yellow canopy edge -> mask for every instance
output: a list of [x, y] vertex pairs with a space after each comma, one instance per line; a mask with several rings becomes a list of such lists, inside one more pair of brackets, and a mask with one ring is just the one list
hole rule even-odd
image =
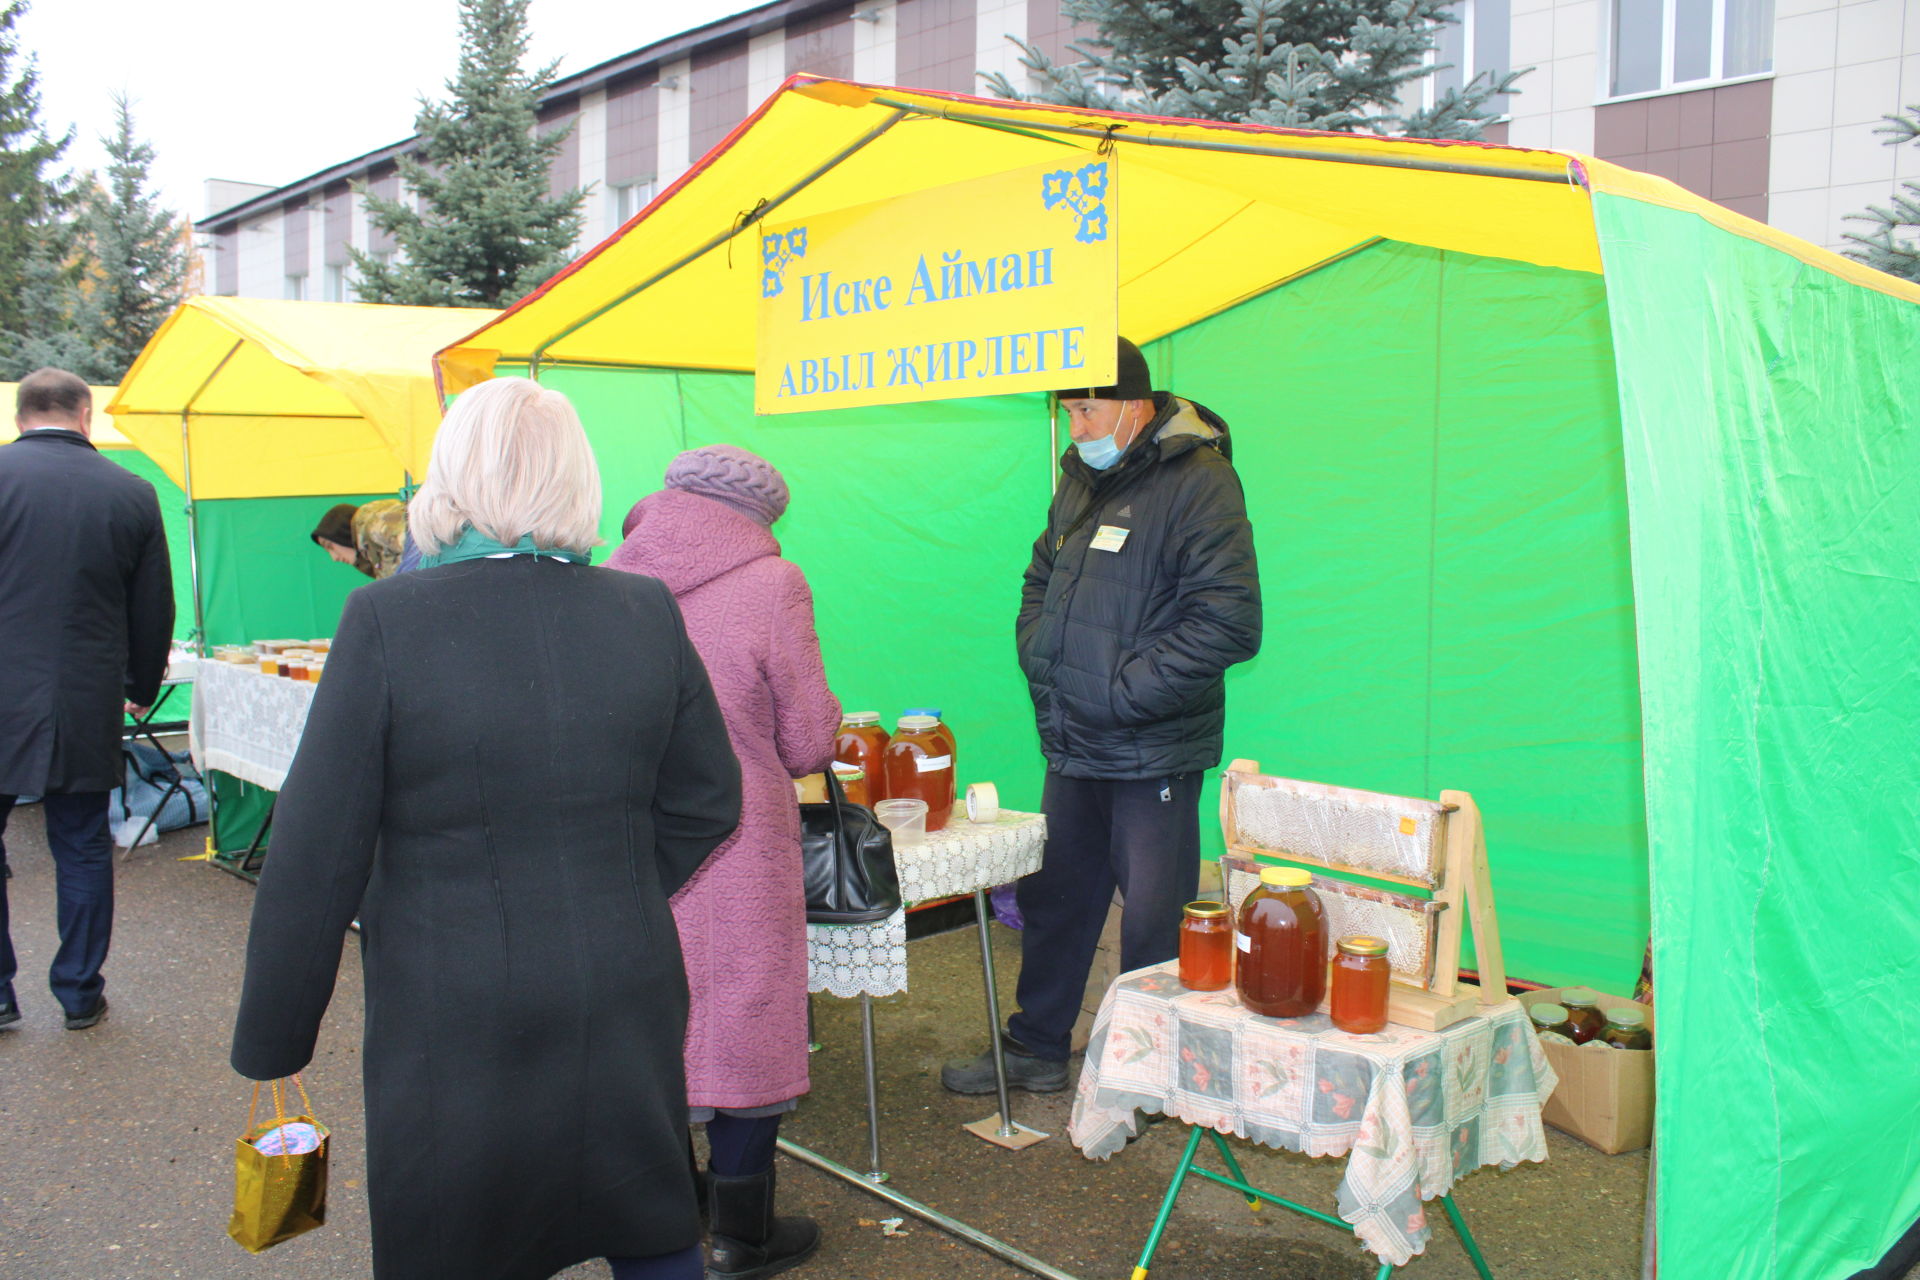
[[422, 478], [441, 410], [431, 362], [437, 349], [499, 314], [492, 311], [196, 296], [174, 311], [142, 352], [107, 408], [123, 433], [186, 488], [189, 460], [194, 498], [325, 495], [396, 490], [407, 475]]
[[758, 276], [756, 229], [1060, 157], [1063, 165], [1092, 150], [1116, 156], [1121, 330], [1142, 342], [1178, 329], [1376, 240], [1387, 239], [1577, 271], [1602, 270], [1589, 193], [1593, 189], [1685, 210], [1865, 287], [1920, 300], [1919, 289], [1737, 215], [1667, 181], [1573, 153], [1451, 141], [1391, 138], [1136, 116], [796, 75], [635, 219], [534, 294], [439, 355], [446, 390], [458, 391], [492, 376], [496, 362], [631, 365], [746, 371], [753, 368]]
[[1905, 300], [1920, 302], [1920, 285], [1877, 270], [1735, 212], [1698, 195], [1669, 180], [1598, 159], [1584, 158], [1591, 190], [1694, 213], [1722, 229], [1766, 245], [1848, 282]]
[[[96, 448], [104, 450], [133, 449], [135, 444], [118, 430], [107, 412], [107, 407], [117, 389], [113, 387], [92, 386], [93, 408], [90, 439]], [[16, 439], [17, 429], [13, 409], [18, 383], [0, 382], [0, 406], [4, 406], [4, 412], [0, 414], [0, 445]]]
[[498, 320], [441, 354], [441, 371], [449, 392], [489, 377], [496, 360], [747, 370], [753, 368], [759, 274], [756, 229], [1051, 160], [1070, 165], [1103, 148], [1115, 157], [1122, 331], [1143, 342], [1182, 327], [1376, 239], [1392, 239], [1582, 271], [1601, 270], [1589, 199], [1566, 154], [1479, 144], [1404, 140], [1127, 116], [799, 76], [792, 79], [636, 219]]

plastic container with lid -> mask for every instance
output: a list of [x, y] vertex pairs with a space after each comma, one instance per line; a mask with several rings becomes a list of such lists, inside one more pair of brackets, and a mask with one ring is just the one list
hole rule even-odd
[[882, 753], [881, 788], [887, 799], [919, 799], [927, 804], [926, 829], [930, 834], [943, 829], [952, 811], [955, 793], [952, 745], [935, 716], [902, 716], [890, 741]]
[[1569, 1036], [1577, 1044], [1584, 1044], [1598, 1037], [1606, 1029], [1606, 1014], [1598, 1007], [1599, 993], [1591, 988], [1575, 987], [1562, 991], [1561, 1002], [1566, 1008], [1572, 1029]]
[[1383, 1030], [1387, 1022], [1390, 973], [1387, 941], [1378, 937], [1351, 935], [1339, 939], [1331, 970], [1330, 1016], [1334, 1026], [1351, 1034], [1374, 1034]]
[[882, 755], [891, 738], [881, 725], [879, 713], [874, 711], [845, 712], [835, 740], [832, 767], [850, 801], [870, 808], [886, 796], [881, 784]]
[[1184, 986], [1195, 991], [1216, 991], [1225, 989], [1232, 980], [1233, 956], [1233, 924], [1225, 904], [1208, 900], [1197, 900], [1186, 904], [1180, 928], [1178, 954], [1178, 976]]
[[1310, 873], [1298, 868], [1267, 867], [1261, 871], [1261, 884], [1245, 897], [1239, 909], [1235, 941], [1237, 950], [1236, 985], [1241, 1002], [1254, 1013], [1274, 1017], [1301, 1017], [1316, 1011], [1326, 991], [1328, 950], [1325, 911], [1312, 887]]
[[1627, 1050], [1651, 1050], [1653, 1046], [1652, 1032], [1646, 1025], [1644, 1012], [1638, 1008], [1622, 1007], [1605, 1011], [1607, 1023], [1600, 1037], [1603, 1042], [1615, 1048]]

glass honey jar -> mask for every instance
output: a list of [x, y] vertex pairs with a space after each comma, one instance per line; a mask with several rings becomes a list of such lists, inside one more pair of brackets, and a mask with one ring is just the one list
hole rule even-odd
[[879, 800], [887, 798], [881, 787], [882, 756], [891, 738], [881, 725], [879, 713], [874, 711], [846, 712], [836, 735], [832, 767], [850, 802], [870, 808]]
[[887, 799], [919, 799], [927, 804], [926, 830], [929, 834], [943, 829], [951, 813], [955, 796], [953, 756], [949, 739], [939, 731], [939, 721], [931, 716], [903, 715], [898, 722], [895, 733], [882, 754], [882, 789]]
[[1554, 1034], [1571, 1042], [1574, 1028], [1568, 1020], [1568, 1010], [1558, 1003], [1540, 1002], [1528, 1006], [1529, 1017], [1537, 1033], [1544, 1034]]
[[1387, 941], [1378, 937], [1351, 935], [1338, 940], [1331, 970], [1330, 1017], [1335, 1027], [1352, 1034], [1376, 1034], [1386, 1026], [1390, 976]]
[[1561, 1002], [1566, 1008], [1572, 1029], [1570, 1037], [1577, 1044], [1584, 1044], [1600, 1036], [1606, 1025], [1606, 1014], [1598, 1007], [1599, 993], [1591, 988], [1575, 987], [1562, 991]]
[[1315, 1013], [1325, 993], [1328, 965], [1325, 912], [1306, 870], [1286, 867], [1265, 867], [1261, 873], [1261, 883], [1243, 900], [1237, 917], [1235, 983], [1242, 1004], [1256, 1014], [1273, 1017], [1300, 1017]]
[[1183, 986], [1196, 991], [1217, 991], [1226, 988], [1232, 980], [1233, 960], [1233, 922], [1225, 905], [1211, 900], [1196, 900], [1185, 905], [1179, 934], [1178, 975]]
[[1652, 1032], [1646, 1025], [1644, 1012], [1638, 1008], [1622, 1007], [1605, 1011], [1607, 1023], [1600, 1037], [1603, 1042], [1614, 1048], [1629, 1050], [1649, 1050], [1653, 1047]]

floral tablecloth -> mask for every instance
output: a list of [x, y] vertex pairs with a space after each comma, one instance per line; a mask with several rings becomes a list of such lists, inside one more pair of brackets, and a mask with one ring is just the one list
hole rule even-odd
[[[965, 894], [1014, 880], [1038, 870], [1045, 842], [1046, 818], [1039, 814], [1003, 811], [994, 822], [975, 824], [957, 811], [946, 827], [917, 844], [896, 846], [895, 854], [904, 903], [910, 905]], [[883, 922], [858, 926], [809, 925], [809, 990], [844, 997], [892, 995], [907, 989], [905, 907]]]
[[1349, 1156], [1338, 1194], [1338, 1214], [1381, 1261], [1399, 1266], [1424, 1249], [1431, 1232], [1424, 1202], [1449, 1192], [1456, 1179], [1479, 1166], [1546, 1160], [1547, 1149], [1539, 1110], [1558, 1082], [1518, 1001], [1511, 1000], [1436, 1033], [1391, 1024], [1379, 1035], [1355, 1036], [1336, 1030], [1324, 1013], [1291, 1020], [1259, 1017], [1242, 1008], [1232, 992], [1196, 993], [1182, 987], [1170, 963], [1121, 975], [1104, 996], [1087, 1050], [1068, 1132], [1089, 1158], [1110, 1158], [1137, 1129], [1136, 1111], [1158, 1112], [1264, 1144], [1317, 1156]]
[[281, 789], [300, 741], [316, 684], [263, 674], [254, 666], [207, 660], [198, 664], [190, 723], [190, 746], [195, 764], [203, 770], [215, 769], [276, 792]]

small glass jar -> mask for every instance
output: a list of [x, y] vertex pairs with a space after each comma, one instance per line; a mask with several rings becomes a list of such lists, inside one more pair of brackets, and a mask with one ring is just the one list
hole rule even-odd
[[1623, 1007], [1606, 1010], [1607, 1024], [1600, 1037], [1603, 1042], [1614, 1048], [1629, 1050], [1649, 1050], [1653, 1047], [1652, 1032], [1646, 1025], [1644, 1012], [1638, 1008]]
[[1334, 1026], [1351, 1034], [1377, 1034], [1386, 1026], [1390, 975], [1387, 941], [1377, 937], [1354, 935], [1339, 939], [1331, 971], [1330, 1016]]
[[1568, 1020], [1568, 1010], [1558, 1003], [1542, 1002], [1529, 1005], [1528, 1012], [1536, 1032], [1543, 1034], [1554, 1034], [1571, 1042], [1574, 1028]]
[[1607, 1015], [1598, 1007], [1599, 993], [1591, 988], [1577, 987], [1563, 991], [1561, 1001], [1568, 1011], [1568, 1019], [1572, 1027], [1570, 1037], [1577, 1044], [1584, 1044], [1598, 1037], [1605, 1029]]
[[1182, 985], [1194, 991], [1217, 991], [1226, 988], [1232, 980], [1233, 956], [1233, 922], [1225, 905], [1211, 900], [1198, 900], [1186, 904], [1180, 928], [1178, 972]]
[[280, 676], [280, 661], [277, 654], [263, 650], [258, 658], [258, 670], [263, 674], [269, 676]]
[[282, 660], [283, 675], [296, 682], [305, 683], [310, 681], [310, 664], [306, 659], [296, 658]]

